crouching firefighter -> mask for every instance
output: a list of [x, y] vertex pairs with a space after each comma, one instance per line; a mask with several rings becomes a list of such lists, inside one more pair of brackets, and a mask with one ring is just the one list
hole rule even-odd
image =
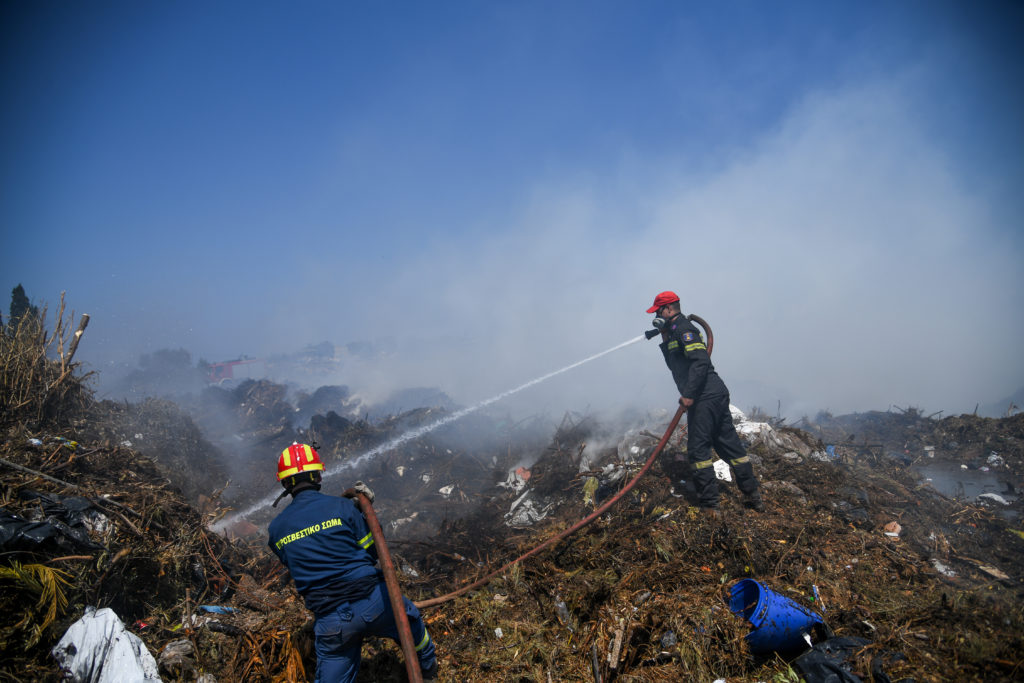
[[[293, 501], [269, 524], [269, 546], [289, 571], [307, 607], [315, 616], [316, 682], [323, 683], [354, 681], [359, 670], [363, 638], [369, 636], [387, 637], [399, 642], [399, 634], [383, 575], [377, 567], [377, 550], [365, 519], [353, 500], [320, 493], [323, 465], [316, 451], [308, 445], [296, 443], [282, 451], [278, 463], [278, 479]], [[424, 681], [436, 680], [438, 666], [434, 646], [417, 608], [404, 595], [403, 600]], [[355, 488], [373, 501], [372, 491], [359, 481]]]
[[712, 456], [712, 447], [734, 472], [738, 488], [744, 495], [744, 506], [760, 512], [764, 511], [761, 493], [748, 456], [736, 431], [731, 418], [729, 391], [712, 364], [701, 333], [681, 311], [679, 298], [673, 291], [659, 293], [646, 313], [655, 313], [654, 327], [661, 331], [661, 350], [681, 397], [679, 401], [687, 410], [688, 439], [687, 449], [701, 508], [714, 518], [719, 516], [719, 492]]

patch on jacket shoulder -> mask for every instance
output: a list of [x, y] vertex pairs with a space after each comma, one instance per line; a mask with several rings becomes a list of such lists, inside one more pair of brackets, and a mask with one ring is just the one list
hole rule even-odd
[[681, 339], [685, 342], [691, 342], [698, 339], [697, 333], [693, 332], [684, 332]]

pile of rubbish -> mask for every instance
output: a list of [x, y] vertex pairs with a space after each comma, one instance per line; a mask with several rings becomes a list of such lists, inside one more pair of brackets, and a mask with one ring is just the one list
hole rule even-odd
[[[633, 479], [666, 429], [670, 414], [620, 416], [614, 419], [568, 413], [556, 424], [540, 418], [520, 422], [485, 410], [403, 442], [401, 436], [450, 415], [450, 406], [421, 407], [373, 423], [332, 407], [352, 399], [340, 388], [321, 392], [307, 424], [294, 421], [295, 403], [274, 384], [255, 382], [218, 395], [222, 408], [238, 416], [231, 435], [212, 433], [174, 404], [152, 400], [135, 405], [91, 403], [79, 387], [62, 392], [75, 402], [7, 422], [0, 445], [0, 646], [5, 654], [0, 673], [7, 680], [58, 681], [66, 673], [78, 680], [311, 681], [314, 667], [311, 620], [286, 573], [265, 545], [270, 506], [259, 507], [232, 536], [212, 528], [273, 489], [275, 454], [293, 440], [316, 441], [330, 473], [324, 490], [338, 494], [359, 478], [371, 485], [405, 593], [416, 602], [437, 598], [508, 564], [597, 509]], [[1000, 419], [893, 414], [823, 417], [795, 428], [755, 421], [733, 412], [764, 490], [766, 513], [745, 510], [727, 467], [718, 467], [723, 493], [721, 519], [699, 514], [680, 426], [652, 467], [616, 505], [564, 541], [515, 564], [479, 589], [423, 610], [438, 651], [442, 680], [731, 681], [939, 681], [1012, 681], [1024, 677], [1024, 539], [1018, 498], [1008, 495], [1005, 503], [943, 496], [914, 472], [914, 461], [935, 457], [992, 467], [1018, 483], [1024, 473], [1024, 415]], [[360, 681], [404, 681], [400, 649], [388, 640], [366, 642]], [[229, 501], [225, 484], [243, 463], [252, 480]], [[246, 447], [227, 454], [221, 446], [234, 436]]]

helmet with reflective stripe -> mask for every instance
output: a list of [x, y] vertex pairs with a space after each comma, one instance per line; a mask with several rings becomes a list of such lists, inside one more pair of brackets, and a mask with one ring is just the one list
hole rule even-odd
[[323, 471], [324, 467], [316, 450], [305, 444], [294, 443], [282, 451], [278, 463], [278, 479], [281, 481], [291, 476], [304, 472]]

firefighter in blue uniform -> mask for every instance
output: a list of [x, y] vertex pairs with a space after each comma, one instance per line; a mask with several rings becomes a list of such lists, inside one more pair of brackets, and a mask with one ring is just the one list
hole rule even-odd
[[733, 470], [738, 487], [744, 495], [744, 506], [760, 512], [765, 511], [761, 495], [749, 458], [735, 429], [729, 408], [730, 400], [728, 389], [713, 367], [700, 331], [681, 312], [679, 298], [673, 291], [659, 293], [647, 313], [656, 313], [655, 326], [661, 330], [662, 341], [660, 348], [680, 394], [680, 404], [686, 407], [688, 431], [687, 450], [701, 507], [713, 517], [719, 517], [719, 491], [712, 458], [712, 447]]
[[[305, 444], [294, 444], [282, 452], [278, 464], [278, 479], [294, 500], [269, 524], [269, 546], [289, 571], [307, 607], [316, 616], [315, 627], [317, 663], [315, 680], [319, 683], [354, 681], [360, 665], [362, 640], [367, 636], [383, 636], [398, 641], [399, 636], [383, 576], [377, 566], [377, 554], [372, 535], [361, 512], [351, 499], [319, 493], [323, 467], [316, 450]], [[417, 608], [407, 598], [403, 597], [424, 681], [436, 680], [437, 664], [434, 646]], [[372, 491], [358, 483], [355, 490], [365, 492], [372, 501]]]

